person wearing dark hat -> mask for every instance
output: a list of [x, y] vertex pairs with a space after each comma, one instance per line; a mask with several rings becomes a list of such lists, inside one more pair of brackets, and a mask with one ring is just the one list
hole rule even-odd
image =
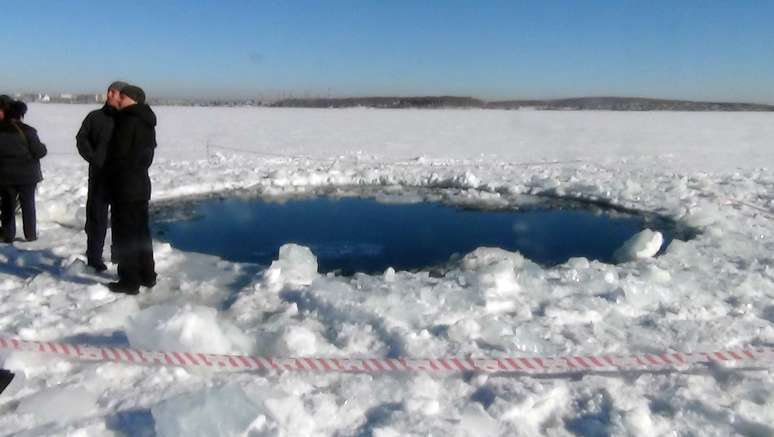
[[103, 169], [107, 152], [114, 126], [114, 118], [119, 106], [121, 90], [129, 84], [125, 82], [117, 81], [110, 84], [106, 93], [106, 103], [102, 108], [92, 111], [86, 116], [76, 137], [76, 144], [78, 152], [89, 164], [88, 189], [86, 208], [86, 217], [85, 230], [87, 237], [87, 264], [99, 272], [108, 269], [103, 260], [103, 251], [108, 225], [109, 202], [107, 185]]
[[41, 142], [35, 129], [22, 121], [27, 111], [27, 105], [20, 101], [13, 101], [4, 105], [3, 112], [3, 119], [0, 123], [0, 216], [2, 220], [2, 238], [5, 243], [12, 243], [16, 233], [16, 222], [15, 215], [17, 197], [21, 204], [24, 235], [27, 241], [37, 240], [35, 200], [36, 185], [43, 179], [39, 160], [47, 154], [46, 146]]
[[130, 85], [123, 88], [120, 94], [120, 109], [116, 115], [114, 131], [106, 157], [105, 165], [112, 209], [111, 220], [113, 243], [113, 250], [118, 266], [118, 281], [108, 284], [110, 291], [135, 295], [139, 292], [140, 286], [153, 287], [157, 280], [149, 222], [148, 202], [151, 196], [151, 183], [148, 172], [153, 160], [156, 143], [155, 128], [157, 120], [153, 111], [145, 102], [145, 93], [141, 88]]
[[[8, 95], [0, 95], [0, 123], [5, 119], [5, 112], [7, 108], [12, 100]], [[0, 223], [0, 236], [4, 234], [3, 226], [1, 221]]]
[[5, 112], [13, 101], [13, 100], [10, 96], [6, 95], [0, 95], [0, 121], [2, 121], [3, 120], [5, 116]]

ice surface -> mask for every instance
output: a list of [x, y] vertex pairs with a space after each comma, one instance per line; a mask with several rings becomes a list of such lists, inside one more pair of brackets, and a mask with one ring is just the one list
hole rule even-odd
[[[763, 211], [774, 206], [774, 124], [771, 113], [618, 113], [614, 112], [317, 110], [254, 108], [159, 108], [158, 158], [151, 169], [155, 201], [243, 187], [274, 195], [302, 195], [316, 189], [347, 190], [354, 186], [378, 186], [388, 198], [414, 187], [434, 187], [476, 205], [500, 205], [507, 197], [522, 194], [565, 195], [657, 212], [703, 230], [693, 241], [673, 241], [662, 256], [615, 266], [579, 258], [548, 270], [522, 259], [519, 254], [484, 248], [465, 255], [443, 275], [389, 270], [379, 275], [318, 275], [310, 249], [287, 245], [270, 268], [224, 261], [155, 244], [159, 284], [135, 297], [108, 294], [101, 284], [115, 278], [115, 269], [98, 276], [75, 260], [85, 252], [83, 229], [87, 166], [76, 153], [73, 138], [90, 106], [31, 104], [27, 118], [50, 148], [43, 162], [44, 180], [38, 188], [39, 241], [0, 245], [0, 335], [103, 345], [157, 349], [353, 357], [631, 354], [667, 351], [701, 351], [774, 343], [774, 227]], [[30, 352], [2, 353], [3, 365], [18, 374], [13, 389], [0, 395], [0, 430], [7, 435], [153, 435], [153, 421], [158, 435], [264, 435], [289, 436], [368, 435], [660, 435], [774, 435], [774, 377], [771, 372], [716, 369], [694, 372], [547, 378], [463, 375], [435, 378], [424, 375], [293, 373], [216, 373], [109, 363], [78, 363]], [[644, 235], [625, 250], [630, 255], [656, 251], [656, 235]], [[214, 150], [213, 144], [241, 148], [248, 154]]]

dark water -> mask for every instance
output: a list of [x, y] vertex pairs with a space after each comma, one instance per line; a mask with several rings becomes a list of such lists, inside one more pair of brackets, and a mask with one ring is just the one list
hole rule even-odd
[[518, 252], [537, 263], [548, 266], [563, 263], [571, 257], [584, 257], [611, 263], [613, 252], [632, 236], [647, 227], [662, 231], [667, 244], [674, 234], [665, 224], [649, 222], [643, 217], [621, 213], [608, 214], [582, 209], [532, 209], [520, 211], [484, 211], [463, 209], [438, 203], [388, 204], [365, 198], [338, 198], [317, 197], [285, 201], [281, 203], [239, 199], [209, 199], [191, 204], [182, 218], [158, 221], [153, 225], [155, 238], [169, 242], [178, 249], [215, 255], [231, 261], [269, 264], [277, 257], [279, 246], [291, 242], [310, 247], [317, 257], [320, 272], [336, 271], [343, 274], [383, 272], [388, 266], [399, 270], [415, 270], [442, 265], [455, 255], [464, 255], [481, 246], [497, 247]]

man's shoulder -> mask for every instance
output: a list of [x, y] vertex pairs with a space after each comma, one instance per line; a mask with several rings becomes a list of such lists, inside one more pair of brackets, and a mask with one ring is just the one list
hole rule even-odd
[[26, 132], [37, 133], [37, 129], [23, 122], [20, 122], [19, 125], [20, 128]]
[[113, 115], [108, 112], [105, 107], [101, 107], [103, 108], [95, 109], [88, 113], [85, 119], [89, 121], [97, 121], [112, 120]]

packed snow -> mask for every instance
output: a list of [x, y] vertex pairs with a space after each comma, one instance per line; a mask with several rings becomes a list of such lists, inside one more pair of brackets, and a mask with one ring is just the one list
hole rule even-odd
[[[701, 231], [694, 240], [672, 241], [658, 257], [664, 239], [657, 232], [643, 231], [618, 251], [623, 263], [614, 266], [577, 257], [557, 267], [545, 268], [518, 254], [484, 247], [465, 255], [442, 276], [387, 269], [384, 274], [347, 277], [317, 273], [317, 258], [309, 247], [285, 245], [270, 266], [239, 264], [154, 243], [159, 285], [135, 297], [111, 294], [102, 284], [114, 278], [115, 268], [98, 275], [83, 265], [87, 166], [75, 153], [74, 136], [90, 106], [32, 104], [27, 117], [51, 151], [43, 161], [44, 181], [38, 188], [39, 241], [0, 246], [0, 335], [25, 339], [174, 351], [340, 357], [539, 356], [709, 351], [737, 347], [774, 345], [774, 113], [693, 113], [543, 112], [539, 111], [214, 108], [159, 107], [158, 152], [151, 171], [154, 203], [243, 189], [268, 196], [376, 186], [388, 200], [416, 186], [434, 189], [476, 205], [495, 205], [520, 194], [548, 194], [603, 202], [660, 213]], [[0, 364], [18, 375], [0, 398], [0, 435], [141, 436], [221, 436], [586, 435], [774, 435], [774, 377], [768, 368], [754, 370], [714, 367], [692, 371], [545, 377], [473, 374], [437, 376], [418, 373], [354, 374], [279, 372], [237, 373], [111, 363], [76, 362], [30, 352], [0, 351]]]

